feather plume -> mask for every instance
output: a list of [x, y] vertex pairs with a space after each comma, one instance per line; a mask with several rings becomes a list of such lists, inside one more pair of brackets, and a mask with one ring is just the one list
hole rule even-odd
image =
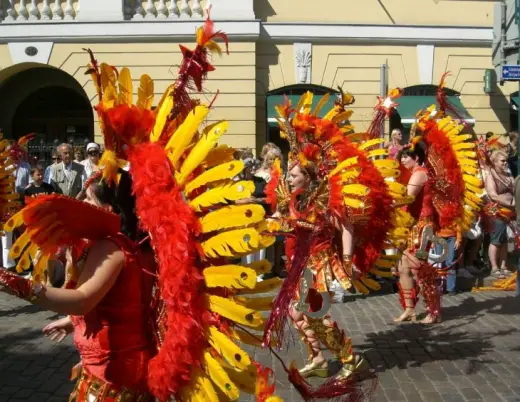
[[264, 325], [264, 321], [261, 315], [256, 311], [242, 306], [229, 299], [214, 295], [206, 295], [209, 310], [210, 310], [230, 320], [239, 324], [254, 328]]
[[211, 288], [218, 287], [226, 287], [232, 289], [241, 289], [245, 288], [252, 289], [256, 286], [257, 274], [253, 269], [235, 265], [226, 265], [222, 266], [211, 266], [203, 270], [203, 273], [206, 285]]
[[319, 113], [323, 107], [328, 101], [330, 98], [331, 93], [326, 93], [320, 100], [314, 109], [312, 113], [314, 116], [318, 116]]
[[219, 139], [228, 129], [228, 121], [221, 121], [205, 128], [201, 137], [189, 154], [182, 165], [179, 174], [176, 174], [176, 181], [182, 186], [194, 169], [198, 167], [206, 157], [211, 149], [216, 145]]
[[273, 296], [262, 297], [258, 298], [245, 297], [241, 296], [237, 296], [233, 298], [236, 302], [245, 307], [257, 311], [270, 311], [273, 306]]
[[231, 179], [235, 177], [243, 170], [244, 166], [243, 161], [238, 160], [235, 160], [219, 165], [207, 170], [192, 180], [187, 183], [184, 192], [188, 195], [193, 191], [205, 185], [219, 181]]
[[219, 399], [215, 390], [211, 382], [202, 369], [198, 367], [193, 367], [191, 375], [191, 381], [189, 385], [181, 389], [179, 393], [179, 399], [185, 402], [200, 402], [204, 401], [211, 402], [218, 402]]
[[255, 204], [249, 205], [240, 205], [228, 206], [206, 214], [201, 220], [201, 224], [203, 233], [206, 233], [234, 228], [244, 227], [259, 223], [263, 221], [265, 214], [265, 210], [261, 205]]
[[202, 243], [202, 247], [205, 255], [211, 258], [224, 257], [233, 257], [237, 255], [242, 255], [251, 253], [260, 248], [264, 248], [265, 244], [270, 245], [273, 243], [269, 240], [274, 240], [272, 236], [262, 236], [255, 227], [251, 228], [241, 229], [224, 232], [214, 236]]
[[143, 74], [140, 78], [140, 84], [138, 90], [138, 95], [137, 106], [144, 109], [151, 109], [153, 104], [154, 96], [154, 83], [148, 74]]
[[214, 358], [211, 355], [207, 350], [204, 354], [204, 359], [206, 371], [207, 374], [211, 380], [220, 390], [225, 396], [231, 400], [237, 400], [239, 397], [239, 391], [235, 385], [231, 380], [218, 361]]
[[151, 134], [150, 139], [151, 142], [155, 142], [160, 140], [169, 115], [171, 111], [174, 106], [174, 99], [172, 95], [173, 85], [170, 85], [165, 92], [162, 97], [156, 111], [156, 121]]
[[[245, 370], [251, 365], [251, 361], [249, 355], [244, 351], [223, 333], [219, 331], [216, 327], [210, 326], [208, 330], [208, 340], [210, 344], [217, 352], [221, 356], [222, 356], [231, 367], [240, 371]], [[236, 383], [234, 379], [231, 380]]]
[[100, 67], [101, 69], [101, 82], [102, 88], [104, 93], [110, 87], [111, 87], [115, 89], [117, 80], [116, 76], [116, 72], [115, 68], [105, 63], [101, 63]]
[[241, 390], [250, 394], [254, 395], [256, 390], [257, 374], [257, 370], [255, 365], [251, 364], [243, 370], [239, 371], [232, 368], [223, 367], [227, 373], [234, 384], [238, 386]]
[[171, 137], [165, 148], [167, 150], [170, 161], [177, 171], [179, 167], [179, 160], [184, 153], [191, 144], [193, 139], [197, 133], [198, 128], [209, 112], [209, 108], [206, 106], [196, 106], [193, 112], [190, 112], [184, 121]]
[[217, 187], [205, 192], [190, 202], [190, 206], [199, 212], [203, 208], [208, 208], [220, 204], [226, 204], [230, 201], [234, 201], [250, 197], [254, 190], [254, 184], [249, 181], [240, 181], [238, 182]]
[[218, 165], [228, 162], [232, 161], [234, 158], [235, 149], [230, 147], [226, 145], [219, 145], [219, 146], [211, 150], [202, 165], [207, 168], [211, 168]]
[[124, 67], [120, 72], [118, 79], [119, 95], [119, 104], [123, 104], [132, 105], [133, 101], [133, 87], [132, 78], [130, 72], [128, 68]]

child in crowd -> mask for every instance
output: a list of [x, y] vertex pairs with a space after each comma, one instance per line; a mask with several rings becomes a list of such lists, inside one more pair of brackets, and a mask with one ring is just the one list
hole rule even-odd
[[33, 182], [26, 188], [24, 193], [25, 197], [31, 197], [36, 196], [42, 194], [51, 194], [55, 192], [53, 187], [49, 184], [44, 182], [44, 172], [45, 170], [43, 166], [37, 165], [31, 169], [31, 175]]

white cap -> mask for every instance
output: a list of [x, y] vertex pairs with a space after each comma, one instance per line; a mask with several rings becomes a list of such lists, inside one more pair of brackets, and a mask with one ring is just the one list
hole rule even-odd
[[88, 144], [86, 148], [87, 153], [91, 150], [93, 149], [98, 151], [99, 153], [100, 149], [100, 148], [99, 144], [92, 142]]

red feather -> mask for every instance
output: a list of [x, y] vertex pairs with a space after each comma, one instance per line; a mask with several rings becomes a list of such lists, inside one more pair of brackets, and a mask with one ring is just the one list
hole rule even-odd
[[150, 361], [148, 382], [151, 392], [162, 401], [166, 401], [170, 396], [175, 394], [190, 381], [192, 367], [201, 364], [201, 355], [207, 344], [203, 328], [206, 321], [204, 314], [206, 308], [203, 289], [204, 283], [201, 270], [197, 265], [198, 250], [195, 238], [200, 230], [196, 215], [186, 203], [174, 178], [166, 153], [160, 144], [154, 143], [132, 148], [129, 157], [134, 185], [137, 211], [143, 229], [149, 231], [152, 245], [158, 262], [160, 291], [167, 310], [165, 321], [167, 329], [160, 352]]

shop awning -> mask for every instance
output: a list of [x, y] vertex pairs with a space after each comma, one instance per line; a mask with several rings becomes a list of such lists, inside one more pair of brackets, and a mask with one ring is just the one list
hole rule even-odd
[[[267, 97], [267, 116], [269, 125], [275, 126], [278, 124], [276, 118], [278, 115], [276, 111], [275, 106], [279, 105], [283, 105], [285, 103], [285, 99], [284, 95], [272, 95]], [[333, 108], [336, 98], [336, 94], [331, 94], [327, 103], [323, 106], [318, 115], [320, 117], [324, 117], [328, 111], [329, 111]], [[296, 107], [302, 95], [287, 95], [287, 98], [289, 98], [293, 107]], [[312, 108], [314, 109], [317, 104], [322, 98], [325, 95], [313, 95], [313, 101]]]
[[[404, 125], [412, 125], [415, 121], [416, 113], [420, 110], [428, 107], [433, 104], [437, 104], [436, 97], [434, 96], [404, 96], [395, 100], [398, 105], [397, 110], [401, 118], [401, 123]], [[475, 119], [471, 116], [462, 103], [459, 97], [455, 96], [448, 96], [449, 101], [456, 109], [465, 122], [472, 125], [475, 124]]]
[[516, 96], [511, 96], [511, 100], [517, 107], [520, 106], [520, 98], [517, 94]]

